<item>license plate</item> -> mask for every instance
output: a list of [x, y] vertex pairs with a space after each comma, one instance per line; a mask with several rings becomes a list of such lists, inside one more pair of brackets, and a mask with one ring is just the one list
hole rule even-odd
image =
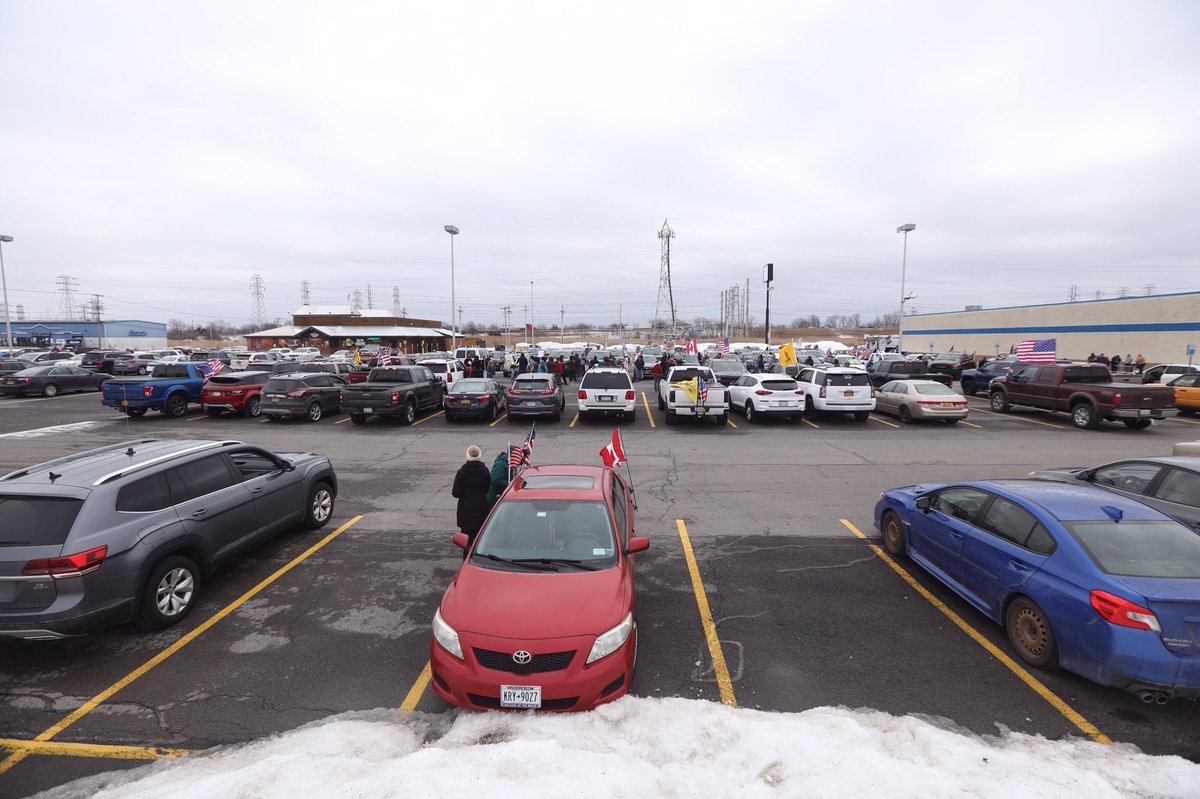
[[121, 406], [127, 406], [129, 405], [129, 401], [127, 400], [123, 400], [119, 402]]
[[364, 414], [369, 414], [373, 413], [373, 408], [368, 407], [363, 409]]
[[844, 397], [850, 398], [855, 396], [855, 392], [851, 390], [849, 390], [844, 392]]
[[1151, 410], [1147, 409], [1140, 409], [1139, 411], [1139, 415], [1142, 416], [1150, 416], [1151, 414]]
[[536, 407], [540, 404], [535, 401], [526, 401], [520, 404], [524, 407]]
[[942, 402], [944, 403], [940, 403], [940, 407], [943, 408], [953, 408], [954, 404], [950, 402]]
[[279, 403], [282, 399], [278, 397], [272, 397], [271, 399], [272, 403]]
[[777, 404], [781, 407], [791, 407], [793, 404], [793, 402], [789, 400], [776, 400]]
[[510, 708], [541, 708], [541, 686], [533, 686], [501, 685], [500, 698], [501, 707]]
[[212, 392], [210, 396], [214, 398], [223, 396], [223, 392]]
[[615, 397], [608, 395], [598, 395], [598, 400], [602, 402], [613, 402], [615, 399]]

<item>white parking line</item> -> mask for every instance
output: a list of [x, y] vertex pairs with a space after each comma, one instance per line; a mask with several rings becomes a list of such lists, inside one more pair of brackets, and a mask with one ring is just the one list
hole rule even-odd
[[67, 424], [1, 434], [0, 439], [6, 438], [25, 439], [65, 433], [81, 432], [109, 424], [113, 420], [103, 420], [101, 421], [90, 421]]
[[41, 402], [47, 402], [75, 398], [88, 397], [95, 399], [99, 397], [99, 394], [94, 392], [84, 392], [72, 394], [61, 394], [55, 397], [42, 397], [22, 399], [0, 399], [0, 408], [22, 404]]

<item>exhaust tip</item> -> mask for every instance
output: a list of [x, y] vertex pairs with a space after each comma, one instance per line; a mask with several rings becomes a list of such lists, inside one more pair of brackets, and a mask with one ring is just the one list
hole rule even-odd
[[1165, 705], [1169, 703], [1172, 698], [1168, 695], [1164, 693], [1162, 694], [1158, 694], [1155, 698], [1155, 702], [1160, 705]]

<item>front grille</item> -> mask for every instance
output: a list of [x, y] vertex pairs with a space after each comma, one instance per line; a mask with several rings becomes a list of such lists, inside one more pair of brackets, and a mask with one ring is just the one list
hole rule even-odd
[[474, 648], [474, 654], [480, 665], [487, 669], [519, 675], [560, 671], [566, 670], [577, 652], [573, 651], [535, 655], [528, 664], [519, 664], [514, 661], [511, 654]]
[[[545, 710], [567, 710], [573, 708], [578, 702], [578, 696], [569, 698], [552, 700], [543, 700], [540, 709]], [[500, 701], [498, 697], [488, 697], [472, 694], [467, 695], [472, 704], [491, 709], [501, 709]]]

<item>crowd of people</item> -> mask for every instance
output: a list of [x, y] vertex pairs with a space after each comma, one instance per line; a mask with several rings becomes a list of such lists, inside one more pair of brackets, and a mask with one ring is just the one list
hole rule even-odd
[[1090, 363], [1101, 363], [1107, 365], [1114, 372], [1119, 371], [1143, 373], [1146, 365], [1146, 360], [1140, 352], [1134, 359], [1130, 354], [1126, 354], [1123, 360], [1119, 354], [1108, 356], [1103, 353], [1091, 353], [1086, 360]]

